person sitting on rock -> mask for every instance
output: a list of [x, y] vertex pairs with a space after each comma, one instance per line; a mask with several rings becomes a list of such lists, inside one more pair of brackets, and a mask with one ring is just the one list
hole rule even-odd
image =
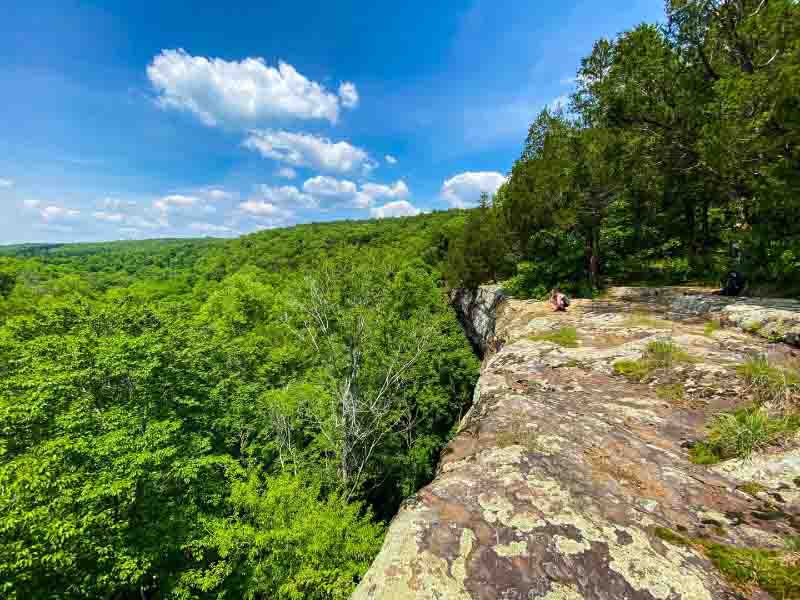
[[561, 292], [558, 288], [554, 288], [551, 293], [550, 302], [552, 304], [554, 311], [559, 312], [565, 312], [570, 303], [566, 295]]

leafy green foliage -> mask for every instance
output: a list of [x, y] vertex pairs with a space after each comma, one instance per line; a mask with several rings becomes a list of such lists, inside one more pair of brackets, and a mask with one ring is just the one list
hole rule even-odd
[[470, 283], [506, 277], [514, 294], [539, 297], [552, 287], [593, 289], [602, 285], [603, 278], [664, 283], [719, 282], [732, 268], [744, 273], [751, 287], [785, 295], [800, 294], [800, 129], [800, 107], [795, 90], [800, 89], [800, 5], [793, 0], [724, 2], [669, 0], [666, 4], [666, 25], [643, 24], [612, 39], [599, 39], [577, 73], [578, 88], [567, 113], [544, 110], [531, 125], [522, 153], [488, 210], [471, 219], [481, 222], [455, 238], [451, 252], [469, 254], [477, 237], [482, 244], [502, 246], [505, 259], [494, 263], [492, 270], [467, 268], [465, 257], [452, 256], [450, 280]]
[[441, 286], [447, 228], [464, 218], [457, 212], [400, 220], [308, 226], [260, 233], [237, 240], [173, 241], [6, 249], [0, 264], [3, 285], [0, 306], [0, 596], [13, 599], [37, 597], [346, 599], [380, 547], [383, 527], [403, 499], [430, 480], [439, 454], [470, 401], [479, 368]]

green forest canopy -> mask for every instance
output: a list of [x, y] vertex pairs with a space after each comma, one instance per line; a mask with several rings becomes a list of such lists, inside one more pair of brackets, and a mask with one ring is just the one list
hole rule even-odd
[[346, 598], [380, 547], [384, 522], [394, 515], [401, 501], [429, 481], [443, 445], [469, 403], [479, 367], [439, 282], [447, 230], [463, 226], [462, 211], [401, 220], [313, 225], [259, 233], [236, 240], [159, 241], [6, 248], [0, 266], [0, 593], [7, 598], [240, 598]]
[[440, 452], [469, 403], [479, 367], [448, 304], [447, 288], [504, 279], [515, 293], [538, 296], [558, 284], [589, 295], [605, 280], [719, 278], [729, 267], [742, 270], [753, 285], [800, 293], [800, 128], [800, 9], [795, 1], [668, 1], [666, 26], [644, 25], [596, 45], [578, 72], [578, 88], [568, 111], [537, 116], [506, 184], [476, 210], [436, 213], [404, 219], [307, 225], [252, 234], [235, 240], [161, 240], [99, 244], [27, 245], [0, 248], [0, 596], [11, 598], [227, 598], [340, 599], [348, 596], [380, 547], [384, 525], [405, 498], [431, 479]]
[[517, 293], [539, 295], [559, 284], [587, 294], [604, 279], [718, 280], [731, 268], [743, 272], [754, 290], [800, 295], [800, 5], [794, 0], [669, 0], [665, 26], [643, 24], [610, 40], [599, 40], [577, 73], [577, 89], [566, 112], [545, 110], [533, 121], [521, 155], [494, 199], [472, 215], [450, 255], [449, 280], [470, 286], [493, 279], [513, 277], [509, 287]]

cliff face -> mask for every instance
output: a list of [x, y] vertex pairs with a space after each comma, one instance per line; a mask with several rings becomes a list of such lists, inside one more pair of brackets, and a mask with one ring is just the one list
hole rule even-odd
[[503, 290], [498, 286], [484, 286], [475, 290], [455, 290], [451, 297], [451, 302], [458, 313], [466, 334], [471, 343], [482, 359], [487, 353], [493, 351], [495, 342], [496, 322], [499, 315], [499, 310], [505, 298]]
[[[466, 317], [468, 334], [486, 354], [474, 404], [442, 458], [436, 480], [406, 502], [391, 525], [382, 550], [352, 598], [356, 600], [413, 598], [534, 600], [760, 598], [760, 591], [736, 592], [702, 553], [693, 547], [668, 543], [655, 533], [659, 527], [736, 546], [778, 548], [800, 525], [800, 452], [795, 448], [760, 456], [748, 463], [729, 462], [713, 468], [690, 463], [686, 443], [704, 437], [706, 420], [745, 401], [734, 367], [753, 353], [769, 353], [775, 361], [793, 361], [792, 349], [730, 327], [708, 335], [696, 305], [709, 296], [675, 291], [615, 289], [605, 301], [576, 301], [567, 313], [552, 313], [545, 304], [504, 299], [497, 289], [453, 298]], [[622, 359], [638, 359], [649, 342], [668, 336], [691, 357], [646, 383], [634, 383], [614, 373], [613, 364]], [[577, 347], [565, 347], [542, 337], [572, 326], [578, 335]], [[686, 394], [672, 398], [659, 393], [664, 385], [683, 383]], [[745, 482], [761, 484], [763, 492], [751, 496], [736, 487]], [[795, 320], [800, 312], [783, 306]]]

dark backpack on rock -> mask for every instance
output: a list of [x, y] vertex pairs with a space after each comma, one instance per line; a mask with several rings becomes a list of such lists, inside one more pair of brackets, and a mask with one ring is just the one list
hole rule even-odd
[[730, 271], [728, 275], [723, 288], [720, 293], [721, 295], [734, 297], [740, 295], [744, 289], [745, 285], [745, 279], [738, 271]]

